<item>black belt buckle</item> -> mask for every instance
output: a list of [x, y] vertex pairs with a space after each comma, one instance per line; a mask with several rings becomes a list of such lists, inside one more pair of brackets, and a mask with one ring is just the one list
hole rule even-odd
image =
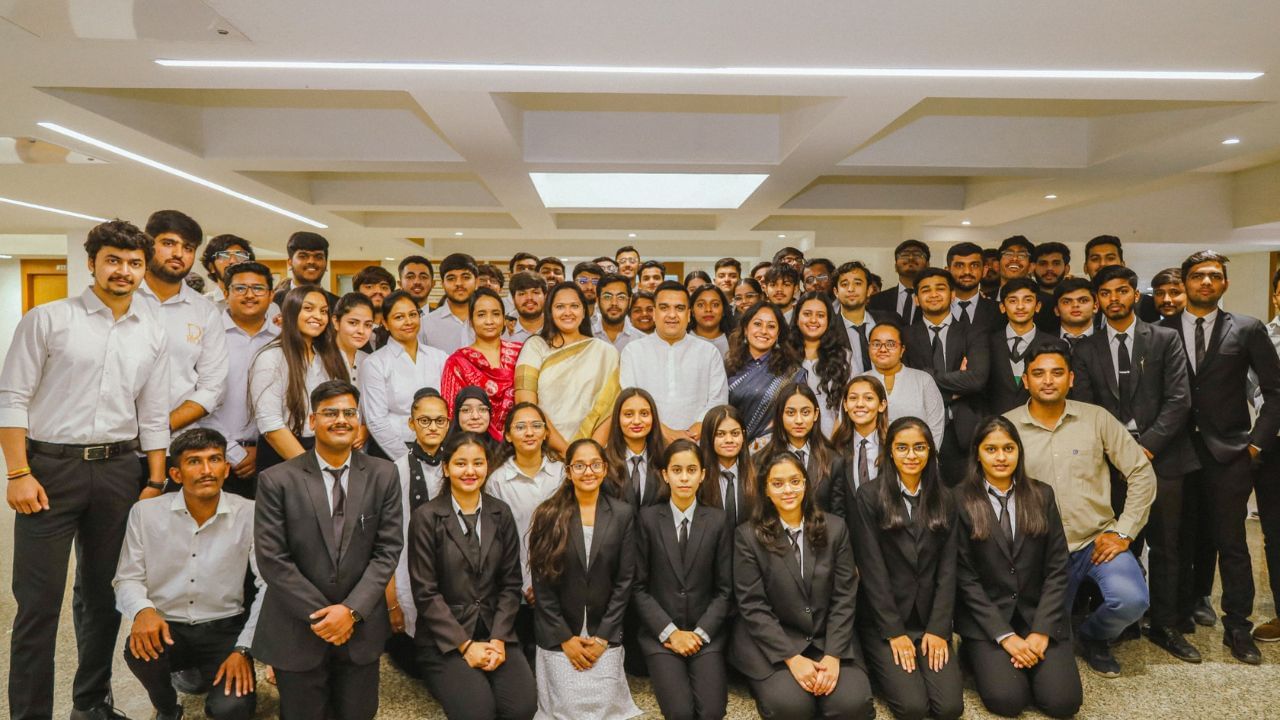
[[112, 452], [114, 448], [112, 445], [98, 445], [96, 446], [88, 446], [83, 448], [83, 460], [88, 461], [98, 461], [110, 459], [113, 454]]

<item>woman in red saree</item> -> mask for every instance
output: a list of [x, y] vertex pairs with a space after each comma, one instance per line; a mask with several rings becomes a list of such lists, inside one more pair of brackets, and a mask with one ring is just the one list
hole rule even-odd
[[473, 344], [459, 349], [449, 356], [444, 366], [440, 391], [448, 403], [450, 416], [454, 416], [456, 409], [451, 405], [459, 390], [472, 385], [482, 388], [490, 400], [491, 408], [488, 434], [496, 440], [501, 441], [506, 417], [514, 404], [514, 372], [522, 343], [501, 340], [501, 335], [504, 330], [504, 309], [500, 297], [491, 289], [479, 287], [471, 297], [469, 315], [475, 337]]

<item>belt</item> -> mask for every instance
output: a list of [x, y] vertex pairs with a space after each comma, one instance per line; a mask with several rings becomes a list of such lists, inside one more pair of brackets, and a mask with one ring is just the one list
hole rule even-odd
[[113, 443], [95, 444], [74, 444], [50, 443], [28, 439], [28, 446], [31, 452], [52, 457], [74, 457], [87, 461], [101, 461], [136, 451], [140, 448], [139, 440], [135, 439]]

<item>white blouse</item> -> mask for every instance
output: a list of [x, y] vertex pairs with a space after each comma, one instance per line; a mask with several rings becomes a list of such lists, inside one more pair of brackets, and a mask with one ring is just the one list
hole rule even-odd
[[413, 397], [418, 390], [425, 387], [440, 388], [442, 374], [447, 355], [437, 348], [419, 343], [415, 362], [399, 342], [393, 340], [362, 361], [359, 373], [359, 386], [361, 393], [361, 405], [368, 430], [384, 453], [393, 461], [409, 453], [406, 444], [415, 440], [415, 434], [409, 426]]
[[[901, 417], [915, 417], [923, 420], [933, 434], [935, 444], [941, 444], [945, 426], [945, 407], [943, 399], [932, 376], [923, 371], [903, 366], [895, 377], [894, 386], [888, 397], [888, 417], [891, 422]], [[884, 376], [875, 368], [868, 373], [884, 383]]]
[[[255, 419], [259, 432], [264, 435], [277, 430], [290, 428], [291, 422], [285, 400], [288, 383], [288, 367], [281, 345], [265, 347], [255, 358], [250, 369], [250, 395]], [[331, 379], [326, 373], [320, 355], [316, 353], [307, 369], [305, 380], [305, 407], [307, 415], [311, 413], [310, 394], [318, 385]], [[303, 418], [301, 437], [311, 437], [314, 433]]]

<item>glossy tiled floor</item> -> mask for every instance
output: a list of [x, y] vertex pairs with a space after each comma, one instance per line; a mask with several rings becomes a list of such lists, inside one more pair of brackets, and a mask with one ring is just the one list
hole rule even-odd
[[[1235, 662], [1221, 645], [1220, 627], [1213, 629], [1200, 628], [1192, 640], [1205, 656], [1205, 662], [1197, 666], [1180, 663], [1145, 640], [1125, 642], [1115, 650], [1125, 672], [1121, 678], [1106, 681], [1081, 668], [1086, 696], [1080, 718], [1158, 718], [1165, 720], [1188, 718], [1280, 718], [1280, 644], [1262, 645], [1264, 664], [1257, 668]], [[379, 718], [394, 720], [413, 718], [443, 718], [442, 712], [423, 687], [384, 662]], [[66, 717], [70, 707], [70, 681], [74, 658], [74, 640], [67, 597], [60, 631], [58, 655], [57, 718]], [[146, 697], [123, 663], [117, 659], [114, 687], [117, 705], [132, 718], [149, 718], [153, 715]], [[1255, 618], [1267, 619], [1274, 613], [1261, 561], [1261, 541], [1257, 523], [1251, 520], [1249, 531], [1258, 583], [1258, 601]], [[11, 581], [12, 510], [0, 510], [0, 585], [8, 589]], [[757, 718], [754, 704], [744, 686], [731, 687], [729, 718]], [[631, 685], [638, 704], [654, 718], [660, 717], [646, 680], [635, 679]], [[259, 689], [259, 718], [275, 718], [278, 704], [274, 689], [265, 683]], [[972, 688], [966, 689], [966, 714], [968, 718], [995, 717], [985, 712]], [[0, 595], [0, 625], [7, 631], [11, 626], [14, 609], [10, 593]], [[187, 718], [203, 718], [202, 702], [197, 698], [187, 697]], [[11, 658], [6, 650], [0, 653], [0, 678], [6, 678]], [[8, 716], [7, 698], [0, 696], [0, 715]], [[879, 703], [878, 718], [891, 718], [888, 708]]]

